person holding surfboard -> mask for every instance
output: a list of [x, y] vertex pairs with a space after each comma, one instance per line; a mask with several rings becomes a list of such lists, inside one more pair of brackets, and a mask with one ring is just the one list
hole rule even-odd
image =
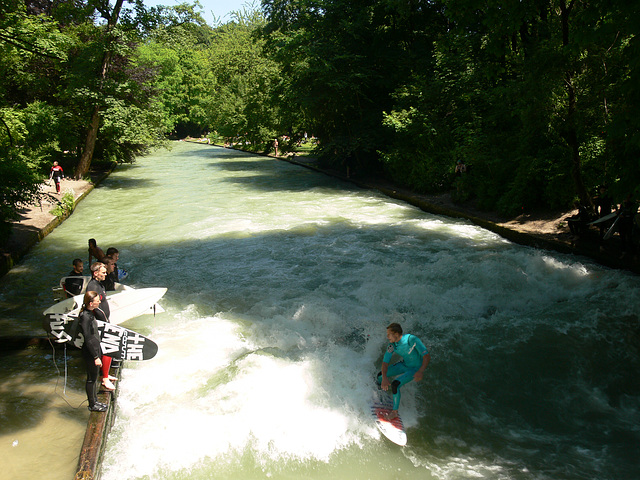
[[[387, 328], [387, 337], [389, 344], [383, 359], [381, 370], [377, 376], [377, 382], [383, 390], [388, 391], [390, 386], [393, 396], [393, 409], [385, 418], [391, 420], [397, 417], [401, 398], [400, 388], [413, 380], [419, 381], [423, 378], [424, 372], [430, 361], [430, 354], [420, 339], [413, 334], [404, 334], [401, 325], [397, 323], [392, 323]], [[403, 360], [390, 366], [391, 359], [394, 353], [401, 356]], [[389, 377], [393, 378], [392, 382]]]
[[84, 282], [83, 275], [83, 262], [80, 258], [73, 259], [73, 268], [67, 276], [68, 277], [76, 277], [74, 278], [67, 278], [64, 283], [63, 287], [68, 298], [81, 294]]
[[[105, 280], [107, 272], [105, 264], [101, 262], [96, 262], [91, 265], [92, 278], [87, 285], [87, 291], [95, 291], [99, 296], [100, 303], [99, 307], [106, 317], [104, 321], [109, 323], [110, 309], [107, 299], [106, 290], [102, 283]], [[117, 379], [114, 377], [109, 375], [109, 371], [111, 366], [112, 360], [110, 356], [102, 356], [102, 384], [104, 388], [111, 391], [115, 390], [115, 387], [112, 382]]]
[[83, 334], [84, 340], [82, 347], [82, 356], [85, 362], [87, 372], [86, 389], [87, 398], [89, 403], [88, 407], [90, 411], [103, 412], [107, 410], [107, 405], [97, 401], [96, 384], [102, 363], [102, 354], [100, 344], [100, 340], [97, 322], [97, 317], [106, 322], [106, 317], [99, 307], [100, 303], [100, 297], [98, 293], [94, 291], [88, 291], [85, 293], [82, 310], [79, 315], [79, 330]]

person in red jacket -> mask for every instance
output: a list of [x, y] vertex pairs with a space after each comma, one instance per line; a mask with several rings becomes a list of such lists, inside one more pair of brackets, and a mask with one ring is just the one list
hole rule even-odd
[[54, 161], [53, 165], [51, 168], [50, 179], [54, 180], [57, 194], [58, 193], [59, 195], [61, 191], [60, 182], [64, 177], [63, 170], [61, 166], [59, 166], [58, 162]]

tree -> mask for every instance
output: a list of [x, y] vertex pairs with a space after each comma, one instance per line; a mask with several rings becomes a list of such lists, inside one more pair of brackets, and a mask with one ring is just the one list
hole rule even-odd
[[[39, 185], [43, 178], [42, 171], [50, 160], [57, 148], [56, 128], [60, 114], [58, 109], [41, 101], [38, 97], [52, 92], [52, 84], [57, 72], [57, 66], [66, 58], [68, 42], [57, 30], [55, 23], [46, 18], [36, 17], [30, 14], [25, 2], [8, 2], [0, 5], [0, 64], [3, 73], [0, 77], [0, 176], [3, 180], [0, 184], [0, 244], [4, 243], [10, 233], [11, 221], [16, 219], [18, 209], [23, 205], [37, 201], [40, 195]], [[34, 75], [37, 70], [45, 74]]]
[[[117, 0], [111, 12], [108, 9], [108, 4], [99, 8], [100, 12], [107, 22], [104, 34], [104, 51], [100, 70], [98, 74], [99, 85], [98, 86], [98, 93], [101, 91], [110, 69], [115, 47], [116, 35], [116, 28], [124, 0]], [[75, 177], [78, 179], [83, 177], [88, 171], [92, 160], [99, 127], [100, 127], [100, 104], [96, 102], [93, 108], [87, 131], [82, 155], [75, 171]]]

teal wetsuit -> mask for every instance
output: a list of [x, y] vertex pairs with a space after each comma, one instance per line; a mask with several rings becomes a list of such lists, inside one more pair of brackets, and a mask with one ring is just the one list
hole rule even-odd
[[[389, 364], [394, 353], [401, 356], [403, 360], [390, 366], [387, 371], [387, 377], [396, 377], [391, 384], [393, 396], [393, 409], [398, 410], [401, 398], [400, 387], [413, 380], [416, 373], [422, 365], [423, 357], [429, 353], [420, 339], [414, 335], [408, 334], [404, 334], [399, 341], [390, 343], [383, 358], [383, 363]], [[382, 372], [379, 372], [377, 379], [379, 385], [382, 381]]]

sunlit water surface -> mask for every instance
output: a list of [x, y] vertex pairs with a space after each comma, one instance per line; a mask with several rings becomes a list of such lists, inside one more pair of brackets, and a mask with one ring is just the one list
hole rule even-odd
[[[407, 205], [280, 161], [220, 148], [177, 142], [171, 151], [161, 151], [117, 170], [78, 207], [76, 212], [2, 281], [0, 321], [5, 334], [40, 333], [41, 313], [51, 303], [50, 290], [77, 255], [86, 259], [86, 240], [94, 236], [101, 247], [117, 246], [133, 287], [165, 286], [169, 290], [161, 302], [166, 313], [129, 320], [126, 326], [152, 337], [161, 347], [156, 359], [126, 365], [121, 382], [116, 423], [110, 435], [103, 466], [103, 480], [146, 479], [372, 478], [459, 479], [637, 479], [640, 454], [640, 344], [638, 276], [593, 265], [584, 259], [520, 247], [466, 222], [430, 215]], [[0, 453], [16, 472], [41, 472], [31, 478], [69, 479], [73, 474], [88, 412], [83, 404], [83, 370], [76, 352], [70, 353], [66, 385], [63, 359], [38, 351], [3, 358]], [[381, 437], [367, 413], [373, 378], [385, 348], [385, 326], [394, 320], [421, 337], [433, 356], [423, 382], [404, 387], [401, 413], [408, 429], [408, 447], [397, 447]]]

